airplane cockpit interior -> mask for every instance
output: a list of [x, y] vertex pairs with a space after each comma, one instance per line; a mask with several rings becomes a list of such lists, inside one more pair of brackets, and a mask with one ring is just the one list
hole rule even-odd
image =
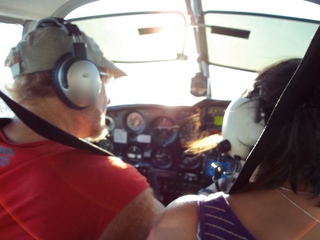
[[[94, 145], [110, 152], [124, 161], [134, 166], [145, 176], [152, 187], [157, 198], [165, 205], [180, 196], [188, 194], [197, 194], [199, 190], [211, 184], [214, 178], [222, 178], [237, 170], [239, 161], [216, 147], [224, 139], [221, 134], [225, 111], [231, 101], [237, 98], [252, 85], [255, 78], [266, 66], [281, 60], [291, 58], [303, 58], [320, 22], [320, 6], [314, 1], [271, 1], [167, 0], [128, 0], [34, 1], [18, 6], [19, 1], [0, 1], [0, 17], [2, 34], [0, 59], [3, 63], [7, 52], [13, 42], [17, 42], [23, 33], [28, 32], [40, 18], [47, 17], [63, 18], [76, 25], [96, 41], [107, 58], [127, 74], [114, 80], [110, 89], [110, 99], [105, 120], [108, 131], [104, 139], [94, 142]], [[206, 136], [216, 136], [212, 141], [216, 143], [214, 147], [200, 153], [189, 151], [190, 143]], [[2, 86], [10, 82], [12, 76], [1, 67]], [[4, 117], [11, 116], [12, 112], [5, 104], [1, 103], [1, 113]], [[217, 166], [221, 171], [217, 177]]]

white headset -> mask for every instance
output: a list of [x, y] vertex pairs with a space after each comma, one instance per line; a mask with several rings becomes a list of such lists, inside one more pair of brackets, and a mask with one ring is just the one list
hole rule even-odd
[[251, 99], [243, 97], [235, 100], [230, 103], [227, 108], [224, 117], [222, 128], [222, 133], [223, 139], [227, 139], [230, 144], [230, 149], [227, 153], [233, 158], [245, 160], [254, 145], [257, 141], [263, 130], [265, 126], [265, 121], [263, 117], [259, 122], [256, 122], [257, 116], [257, 111], [259, 111], [259, 99]]

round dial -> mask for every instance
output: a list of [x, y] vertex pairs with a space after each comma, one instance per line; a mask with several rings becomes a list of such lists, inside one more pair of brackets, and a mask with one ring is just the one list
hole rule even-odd
[[144, 118], [141, 113], [137, 112], [131, 112], [127, 115], [125, 123], [128, 129], [129, 130], [136, 133], [140, 133], [145, 129], [146, 123]]
[[165, 146], [171, 143], [176, 139], [177, 135], [178, 128], [173, 120], [167, 117], [158, 117], [152, 122], [150, 130], [153, 138], [156, 141], [162, 146]]
[[105, 118], [105, 123], [107, 127], [108, 131], [113, 131], [115, 127], [115, 123], [113, 119], [111, 118], [113, 117], [107, 116]]
[[165, 169], [169, 168], [173, 163], [173, 157], [170, 151], [164, 148], [160, 148], [155, 151], [152, 158], [152, 162], [154, 166], [158, 168]]
[[187, 153], [183, 154], [183, 158], [180, 164], [179, 163], [179, 167], [183, 169], [187, 169], [190, 170], [195, 169], [199, 167], [201, 163], [201, 157], [200, 155], [186, 154]]
[[142, 161], [143, 159], [143, 150], [139, 147], [134, 145], [132, 146], [131, 146], [127, 149], [125, 157], [127, 161], [128, 162], [132, 164], [136, 164]]

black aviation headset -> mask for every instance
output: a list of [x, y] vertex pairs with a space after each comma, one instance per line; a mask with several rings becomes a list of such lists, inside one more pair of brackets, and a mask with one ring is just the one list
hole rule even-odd
[[61, 18], [52, 18], [41, 19], [35, 26], [35, 29], [47, 27], [58, 27], [65, 31], [68, 36], [72, 37], [73, 41], [72, 48], [69, 52], [60, 57], [57, 61], [53, 70], [52, 77], [53, 85], [58, 96], [68, 107], [75, 109], [83, 109], [91, 105], [96, 99], [100, 93], [101, 87], [100, 71], [94, 62], [88, 59], [86, 47], [82, 39], [83, 35], [77, 26], [67, 22]]

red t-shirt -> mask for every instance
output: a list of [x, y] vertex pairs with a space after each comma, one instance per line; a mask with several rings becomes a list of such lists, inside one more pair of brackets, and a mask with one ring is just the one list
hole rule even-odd
[[120, 210], [149, 186], [146, 180], [134, 167], [123, 162], [119, 159], [108, 157], [83, 150], [74, 149], [49, 140], [24, 144], [13, 144], [7, 141], [1, 131], [0, 136], [0, 240], [6, 240], [51, 239], [55, 240], [72, 239], [97, 239]]

